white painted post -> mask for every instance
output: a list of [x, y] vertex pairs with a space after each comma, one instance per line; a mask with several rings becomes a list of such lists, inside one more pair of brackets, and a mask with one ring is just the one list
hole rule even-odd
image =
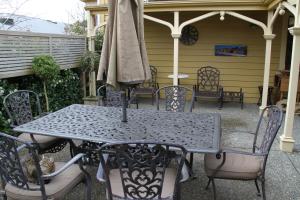
[[295, 141], [293, 138], [293, 129], [294, 121], [295, 107], [297, 95], [298, 87], [299, 72], [300, 60], [300, 54], [299, 56], [300, 48], [300, 4], [298, 0], [296, 7], [295, 14], [295, 23], [294, 27], [289, 29], [290, 32], [293, 36], [293, 43], [292, 54], [290, 74], [289, 80], [289, 84], [287, 104], [285, 123], [283, 135], [280, 136], [280, 148], [282, 151], [291, 152], [293, 151]]
[[261, 111], [267, 106], [268, 94], [269, 81], [270, 73], [271, 57], [272, 45], [272, 41], [275, 37], [275, 35], [274, 34], [270, 34], [268, 35], [264, 35], [264, 37], [266, 41], [265, 59], [264, 71], [263, 88], [262, 97], [262, 101], [260, 109]]
[[281, 42], [280, 55], [280, 59], [279, 63], [278, 70], [285, 70], [286, 53], [287, 47], [287, 37], [288, 31], [287, 33], [288, 25], [288, 19], [289, 15], [287, 14], [282, 17], [282, 21], [281, 36]]
[[262, 102], [260, 107], [260, 111], [261, 111], [267, 106], [268, 94], [269, 83], [270, 71], [271, 59], [272, 45], [272, 41], [275, 37], [274, 33], [273, 35], [272, 33], [272, 29], [271, 24], [273, 16], [273, 11], [269, 11], [268, 14], [268, 28], [267, 33], [264, 34], [264, 37], [266, 41], [265, 57], [264, 72], [263, 87], [262, 98]]
[[280, 148], [282, 151], [291, 152], [293, 151], [293, 149], [295, 141], [293, 138], [293, 129], [294, 121], [295, 107], [297, 95], [298, 85], [299, 74], [300, 54], [299, 56], [300, 48], [300, 27], [294, 27], [290, 29], [290, 31], [293, 36], [293, 45], [292, 56], [290, 73], [289, 82], [288, 96], [285, 122], [284, 131], [283, 135], [281, 135], [280, 140]]
[[[90, 11], [87, 11], [87, 29], [88, 45], [88, 49], [89, 51], [93, 51], [95, 50], [94, 39], [93, 41], [94, 31], [94, 26], [95, 26], [93, 18]], [[93, 71], [89, 73], [89, 95], [92, 96], [96, 96], [96, 84], [95, 71]]]
[[172, 34], [172, 36], [174, 40], [174, 50], [173, 67], [173, 85], [176, 86], [178, 85], [178, 75], [179, 57], [179, 39], [181, 34], [179, 32], [179, 12], [177, 11], [175, 12], [174, 13], [174, 28]]

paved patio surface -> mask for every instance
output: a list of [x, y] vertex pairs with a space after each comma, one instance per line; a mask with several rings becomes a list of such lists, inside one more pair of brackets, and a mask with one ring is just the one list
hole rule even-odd
[[[267, 199], [272, 200], [300, 200], [300, 152], [296, 152], [292, 154], [284, 153], [279, 150], [279, 137], [282, 133], [282, 127], [274, 143], [270, 154], [266, 172], [266, 189]], [[225, 147], [238, 148], [247, 151], [251, 151], [251, 147], [253, 139], [251, 132], [255, 131], [258, 118], [258, 106], [254, 104], [246, 104], [243, 110], [241, 110], [239, 104], [231, 103], [225, 103], [223, 110], [218, 110], [215, 103], [197, 102], [194, 112], [213, 112], [220, 113], [222, 117], [222, 129], [223, 133], [222, 140]], [[217, 194], [217, 199], [222, 200], [250, 200], [263, 199], [256, 196], [256, 189], [253, 181], [246, 182], [240, 181], [220, 180], [216, 180]], [[211, 187], [208, 191], [204, 189], [207, 181], [203, 167], [203, 155], [196, 155], [194, 168], [197, 178], [187, 182], [182, 185], [182, 200], [205, 200], [212, 199], [212, 192]], [[95, 177], [96, 169], [89, 169], [93, 179], [93, 199], [105, 200], [104, 189], [104, 185], [98, 183]], [[83, 199], [83, 186], [78, 186], [78, 188], [68, 195], [66, 199], [71, 200], [76, 199], [78, 200]], [[297, 145], [300, 145], [300, 119], [297, 115], [295, 125], [295, 136]], [[55, 157], [58, 160], [64, 160], [68, 158], [68, 148]], [[151, 106], [149, 102], [144, 102], [139, 108], [154, 109], [155, 107]]]

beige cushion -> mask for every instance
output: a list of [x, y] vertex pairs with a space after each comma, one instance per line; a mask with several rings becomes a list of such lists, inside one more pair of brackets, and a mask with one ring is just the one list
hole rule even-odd
[[[162, 191], [162, 196], [160, 197], [164, 198], [173, 197], [176, 178], [177, 173], [176, 169], [171, 168], [167, 168], [165, 174]], [[119, 169], [114, 169], [110, 171], [110, 175], [109, 176], [113, 195], [119, 197], [124, 197], [123, 187], [122, 184], [121, 180], [120, 173]]]
[[[60, 138], [50, 136], [46, 136], [34, 134], [35, 135], [33, 135], [38, 144], [39, 144], [40, 148], [45, 149], [49, 147], [50, 145], [54, 144], [60, 140], [63, 140]], [[29, 142], [33, 142], [31, 138], [30, 134], [26, 133], [22, 133], [19, 137], [21, 139]]]
[[236, 179], [254, 179], [258, 176], [259, 176], [261, 172], [262, 160], [263, 162], [262, 157], [258, 156], [248, 155], [244, 155], [236, 153], [226, 153], [226, 159], [224, 165], [219, 169], [215, 175], [214, 176], [215, 168], [216, 170], [223, 160], [223, 155], [221, 154], [222, 155], [221, 159], [217, 159], [215, 154], [206, 154], [204, 158], [205, 166], [205, 170], [208, 177], [213, 176], [217, 178]]
[[[45, 184], [45, 188], [48, 199], [59, 199], [63, 197], [84, 179], [84, 175], [82, 171], [80, 170], [79, 166], [74, 164], [66, 170], [52, 179], [49, 184]], [[8, 197], [8, 199], [15, 200], [40, 200], [42, 199], [42, 195], [40, 191], [30, 191], [28, 190], [20, 189], [8, 183], [5, 188], [6, 193]], [[65, 163], [61, 162], [56, 162], [55, 164], [57, 169], [61, 168]], [[40, 187], [34, 184], [30, 184], [31, 187]]]

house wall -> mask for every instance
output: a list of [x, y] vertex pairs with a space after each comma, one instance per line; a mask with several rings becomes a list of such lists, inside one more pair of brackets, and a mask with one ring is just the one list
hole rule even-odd
[[[201, 67], [209, 65], [218, 68], [221, 72], [221, 83], [225, 91], [239, 91], [242, 87], [245, 94], [245, 102], [250, 103], [256, 103], [259, 97], [258, 86], [263, 84], [264, 63], [265, 55], [265, 41], [263, 37], [263, 31], [258, 26], [251, 26], [248, 22], [226, 15], [225, 21], [221, 22], [217, 16], [192, 24], [197, 27], [199, 34], [199, 38], [197, 43], [191, 46], [186, 46], [180, 43], [179, 52], [179, 72], [188, 74], [190, 78], [181, 80], [181, 84], [191, 88], [196, 82], [196, 71]], [[173, 40], [170, 34], [170, 29], [164, 26], [151, 21], [145, 20], [145, 38], [150, 64], [158, 67], [158, 81], [161, 87], [165, 85], [172, 85], [172, 80], [166, 77], [173, 72]], [[248, 53], [246, 57], [236, 57], [214, 56], [214, 46], [217, 44], [229, 44], [227, 45], [238, 44], [247, 45], [248, 49]], [[277, 35], [273, 42], [270, 79], [270, 85], [273, 85], [275, 73], [279, 66], [280, 48], [281, 19], [280, 16], [274, 27], [274, 33]], [[242, 13], [266, 23], [267, 17], [266, 12], [256, 11]], [[192, 13], [180, 13], [181, 22], [202, 14], [200, 12]], [[152, 13], [150, 15], [173, 22], [172, 13], [166, 14]]]

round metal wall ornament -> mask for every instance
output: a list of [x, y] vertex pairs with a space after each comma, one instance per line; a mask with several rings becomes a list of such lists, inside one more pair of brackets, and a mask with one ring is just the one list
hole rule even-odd
[[199, 34], [197, 29], [196, 27], [191, 25], [188, 25], [184, 27], [182, 31], [182, 36], [181, 34], [180, 41], [185, 45], [191, 45], [195, 44], [198, 40], [198, 38]]

